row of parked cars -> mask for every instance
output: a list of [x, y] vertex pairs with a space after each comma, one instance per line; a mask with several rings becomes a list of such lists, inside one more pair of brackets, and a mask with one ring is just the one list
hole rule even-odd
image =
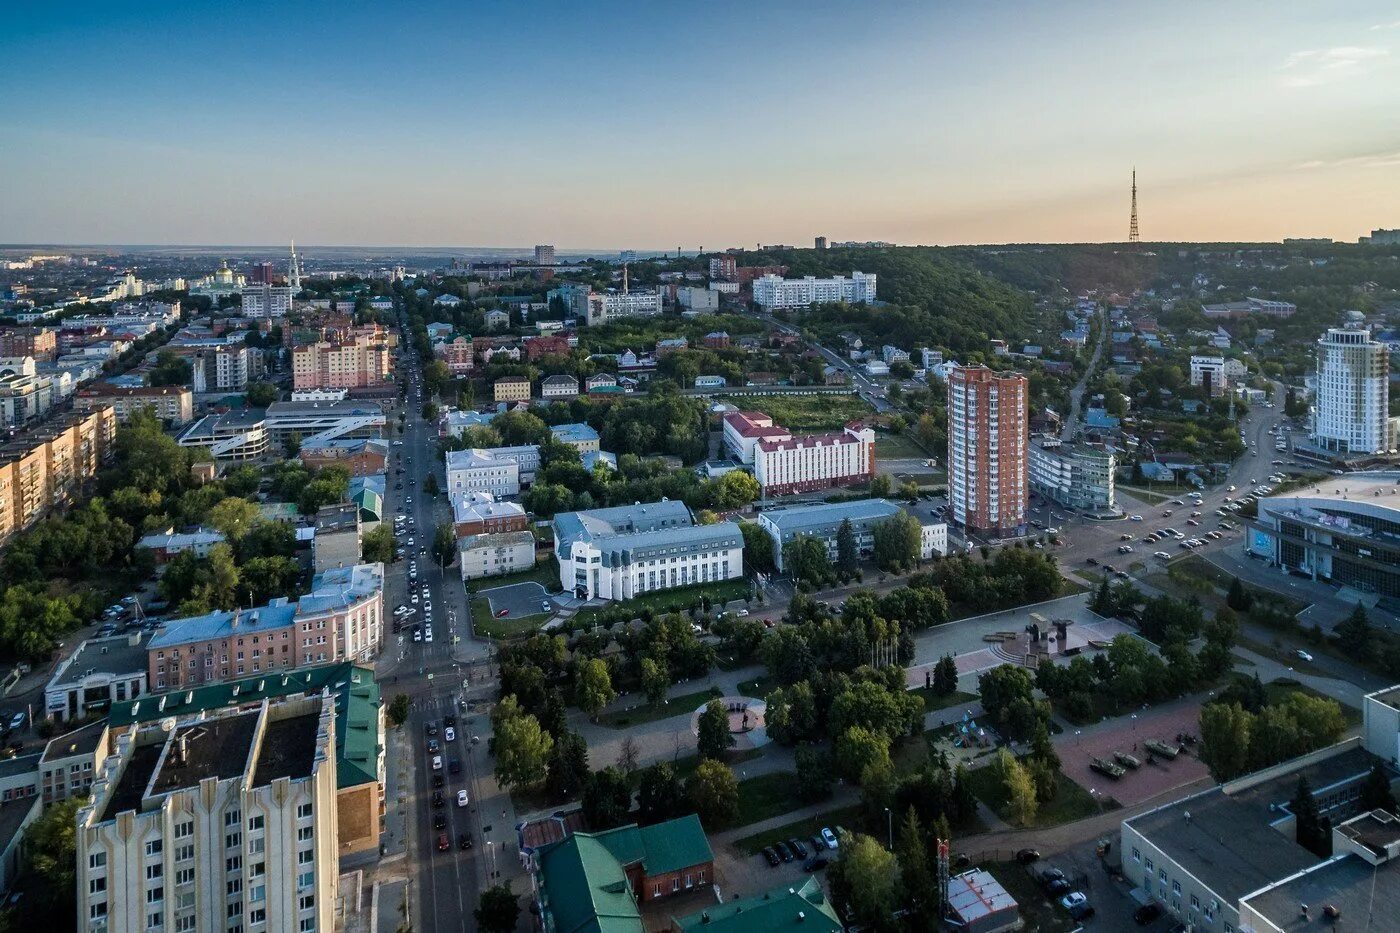
[[839, 843], [836, 832], [827, 826], [806, 841], [793, 838], [763, 848], [760, 854], [772, 866], [799, 860], [803, 861], [803, 870], [810, 873], [824, 868], [829, 864], [830, 853], [838, 849]]

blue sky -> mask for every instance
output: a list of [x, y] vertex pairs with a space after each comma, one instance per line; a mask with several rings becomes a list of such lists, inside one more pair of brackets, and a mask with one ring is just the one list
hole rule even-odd
[[9, 13], [0, 43], [0, 242], [375, 244], [711, 248], [759, 242], [809, 243], [812, 236], [933, 243], [1122, 239], [1126, 231], [1128, 172], [1137, 165], [1144, 236], [1153, 239], [1263, 239], [1316, 234], [1351, 239], [1375, 226], [1400, 225], [1400, 9], [1392, 2], [964, 3], [933, 2], [561, 3], [251, 3], [36, 4]]

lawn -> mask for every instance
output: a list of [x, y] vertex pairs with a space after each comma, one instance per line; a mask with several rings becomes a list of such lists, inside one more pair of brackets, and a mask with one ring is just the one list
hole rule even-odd
[[[683, 757], [674, 759], [672, 763], [676, 776], [682, 780], [690, 776], [696, 769], [702, 760], [697, 753]], [[724, 762], [732, 768], [737, 769], [744, 763], [762, 757], [763, 753], [762, 749], [747, 749], [739, 751], [730, 751], [725, 755]]]
[[[1264, 685], [1267, 700], [1270, 705], [1282, 703], [1289, 696], [1296, 693], [1315, 698], [1326, 699], [1334, 699], [1308, 686], [1288, 678], [1278, 678]], [[1337, 701], [1349, 727], [1359, 726], [1362, 722], [1362, 712], [1355, 707]], [[1237, 678], [1249, 675], [1237, 674]]]
[[1081, 928], [1079, 924], [1068, 917], [1067, 912], [1047, 898], [1035, 880], [1024, 867], [1012, 861], [1005, 862], [983, 863], [978, 866], [988, 871], [1016, 901], [1025, 924], [1024, 930], [1036, 933], [1064, 933]]
[[689, 715], [711, 698], [719, 695], [715, 688], [708, 689], [670, 698], [664, 705], [657, 707], [643, 705], [632, 709], [615, 711], [602, 715], [599, 719], [600, 724], [613, 728], [623, 728], [683, 715]]
[[474, 632], [480, 636], [498, 639], [508, 639], [530, 634], [538, 630], [541, 624], [550, 617], [546, 614], [518, 617], [496, 618], [492, 615], [488, 599], [484, 596], [471, 599], [471, 608]]
[[794, 791], [798, 775], [791, 771], [778, 771], [739, 781], [739, 811], [730, 826], [745, 826], [766, 820], [806, 806]]
[[[752, 595], [752, 585], [746, 578], [665, 590], [634, 597], [619, 604], [639, 615], [644, 608], [650, 608], [659, 613], [690, 610], [702, 597], [709, 597], [711, 605], [715, 606], [735, 600], [741, 600]], [[574, 622], [579, 626], [588, 626], [604, 613], [610, 613], [615, 607], [614, 603], [605, 606], [583, 608], [576, 614]]]
[[766, 846], [793, 838], [808, 840], [825, 827], [843, 826], [848, 829], [856, 826], [861, 818], [861, 805], [851, 805], [831, 810], [822, 814], [798, 820], [736, 840], [733, 845], [739, 850], [749, 854], [756, 854]]
[[[1144, 579], [1147, 583], [1173, 596], [1184, 599], [1195, 597], [1209, 613], [1224, 605], [1226, 594], [1235, 578], [1196, 553], [1172, 561], [1165, 570], [1152, 573]], [[1274, 605], [1291, 616], [1295, 616], [1309, 605], [1306, 601], [1247, 583], [1244, 588], [1259, 601]]]
[[762, 676], [738, 684], [737, 688], [742, 696], [760, 699], [765, 699], [772, 691], [781, 685], [776, 678], [769, 676]]
[[877, 458], [906, 460], [913, 459], [926, 460], [931, 455], [913, 439], [907, 435], [899, 434], [877, 434], [875, 442], [875, 453]]
[[1158, 505], [1170, 501], [1174, 497], [1120, 484], [1115, 485], [1116, 490], [1133, 498], [1151, 505]]
[[956, 691], [950, 694], [939, 694], [929, 687], [922, 687], [911, 691], [924, 699], [926, 713], [953, 707], [970, 705], [978, 700], [977, 695]]
[[855, 394], [824, 394], [809, 396], [782, 395], [729, 397], [719, 396], [714, 400], [730, 403], [743, 410], [756, 410], [768, 415], [778, 424], [795, 433], [807, 433], [839, 430], [848, 422], [870, 415], [873, 409]]
[[[1075, 821], [1099, 813], [1099, 805], [1089, 792], [1060, 772], [1056, 797], [1041, 804], [1032, 828], [1044, 828]], [[975, 796], [1005, 820], [1011, 822], [1004, 788], [996, 777], [994, 768], [989, 765], [967, 772]]]
[[535, 582], [541, 584], [548, 592], [557, 592], [559, 588], [559, 577], [557, 564], [550, 559], [538, 563], [534, 569], [511, 574], [485, 578], [473, 581], [469, 589], [469, 593], [476, 593], [491, 589], [522, 583]]

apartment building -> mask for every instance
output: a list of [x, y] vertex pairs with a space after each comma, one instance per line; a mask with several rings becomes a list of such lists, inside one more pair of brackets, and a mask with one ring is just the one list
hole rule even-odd
[[546, 376], [541, 382], [541, 398], [546, 400], [563, 399], [571, 399], [577, 397], [579, 393], [579, 381], [575, 376], [564, 374]]
[[570, 334], [556, 333], [524, 338], [523, 343], [525, 356], [528, 361], [535, 361], [549, 355], [567, 356], [572, 347]]
[[454, 515], [454, 533], [460, 539], [468, 536], [527, 530], [528, 526], [528, 517], [523, 507], [516, 503], [496, 501], [490, 493], [477, 492], [464, 496], [452, 496]]
[[460, 574], [463, 582], [486, 577], [532, 570], [535, 566], [536, 550], [534, 535], [528, 530], [499, 532], [471, 535], [458, 540]]
[[1392, 447], [1389, 428], [1389, 348], [1364, 329], [1330, 328], [1316, 343], [1315, 395], [1312, 430], [1313, 440], [1319, 447], [1341, 454], [1371, 454], [1383, 452]]
[[439, 359], [456, 375], [462, 375], [470, 373], [474, 369], [475, 345], [470, 338], [459, 336], [448, 342], [440, 342], [433, 346], [434, 355]]
[[382, 386], [391, 380], [391, 359], [387, 343], [369, 335], [358, 335], [347, 339], [336, 341], [319, 341], [295, 347], [292, 352], [293, 389], [297, 390], [308, 389], [355, 389]]
[[697, 527], [684, 503], [663, 501], [636, 505], [561, 514], [555, 517], [555, 551], [559, 566], [561, 587], [581, 598], [628, 599], [645, 592], [737, 578], [743, 575], [743, 536], [731, 521]]
[[232, 680], [251, 675], [281, 673], [300, 667], [348, 661], [367, 662], [377, 654], [383, 638], [382, 563], [340, 568], [318, 574], [313, 580], [311, 592], [294, 602], [283, 597], [251, 610], [216, 611], [200, 616], [174, 620], [160, 627], [147, 645], [147, 681], [154, 692]]
[[590, 326], [597, 326], [617, 318], [659, 315], [664, 309], [663, 293], [660, 289], [651, 291], [594, 292], [586, 296], [585, 309], [585, 323]]
[[451, 451], [446, 454], [447, 492], [454, 501], [476, 492], [484, 492], [498, 498], [520, 494], [522, 486], [532, 483], [540, 462], [539, 445], [520, 446], [483, 449], [479, 448]]
[[40, 792], [44, 806], [74, 797], [88, 795], [96, 778], [97, 763], [105, 759], [111, 750], [110, 736], [106, 720], [99, 719], [69, 732], [56, 736], [47, 743], [39, 761]]
[[58, 333], [55, 329], [36, 327], [19, 327], [0, 330], [0, 357], [31, 357], [38, 361], [52, 362], [58, 355]]
[[507, 376], [495, 380], [493, 387], [493, 399], [496, 403], [507, 402], [528, 401], [531, 397], [531, 382], [528, 377], [518, 376]]
[[125, 424], [136, 411], [150, 410], [163, 421], [171, 425], [181, 425], [193, 420], [193, 393], [189, 388], [181, 386], [121, 386], [106, 382], [98, 382], [79, 389], [74, 394], [74, 408], [84, 411], [103, 406], [111, 406], [119, 423]]
[[725, 446], [737, 461], [752, 467], [765, 497], [829, 488], [868, 481], [874, 472], [874, 432], [858, 423], [848, 424], [842, 432], [819, 435], [794, 435], [759, 411], [730, 412], [723, 419], [722, 438]]
[[953, 369], [948, 377], [949, 494], [955, 523], [969, 529], [1000, 536], [1022, 533], [1026, 520], [1028, 423], [1027, 416], [1028, 381], [1024, 375], [1012, 372], [999, 373], [982, 366]]
[[52, 511], [70, 504], [84, 483], [92, 479], [99, 468], [112, 454], [117, 422], [114, 411], [108, 406], [85, 411], [68, 412], [27, 430], [0, 446], [0, 544]]
[[93, 785], [93, 795], [76, 818], [78, 929], [123, 933], [154, 930], [306, 931], [333, 931], [338, 882], [335, 730], [336, 706], [328, 691], [321, 696], [262, 702], [252, 709], [229, 710], [141, 725], [119, 737]]
[[[10, 427], [18, 427], [41, 420], [48, 414], [59, 397], [51, 377], [31, 372], [0, 371], [0, 424]], [[34, 365], [33, 359], [27, 359], [27, 364], [31, 369]]]
[[777, 274], [766, 274], [754, 279], [752, 285], [754, 302], [766, 310], [804, 308], [815, 304], [837, 302], [858, 303], [875, 301], [877, 291], [877, 275], [855, 271], [850, 278], [843, 276], [824, 278], [809, 276], [799, 279], [787, 279]]
[[1219, 356], [1201, 355], [1192, 355], [1190, 359], [1190, 385], [1207, 388], [1210, 396], [1215, 397], [1223, 395], [1228, 387], [1228, 379], [1225, 373], [1225, 359]]
[[274, 285], [269, 281], [250, 283], [241, 290], [241, 315], [246, 318], [254, 319], [271, 318], [283, 318], [291, 311], [294, 292], [292, 287]]
[[189, 361], [192, 369], [191, 388], [196, 395], [211, 392], [243, 392], [259, 371], [260, 356], [246, 345], [240, 336], [234, 338], [190, 336], [173, 340], [165, 348]]
[[313, 540], [313, 567], [317, 573], [341, 567], [352, 566], [360, 562], [362, 550], [363, 525], [359, 505], [353, 502], [325, 505], [315, 514], [315, 536]]
[[1033, 440], [1028, 448], [1030, 485], [1034, 491], [1065, 507], [1103, 515], [1117, 512], [1114, 475], [1117, 457], [1110, 451], [1081, 444], [1066, 444], [1051, 435]]

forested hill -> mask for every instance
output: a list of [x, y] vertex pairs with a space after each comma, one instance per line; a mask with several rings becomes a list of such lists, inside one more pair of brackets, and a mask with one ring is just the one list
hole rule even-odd
[[743, 255], [742, 265], [786, 264], [789, 277], [847, 275], [854, 271], [878, 274], [878, 298], [892, 307], [847, 310], [854, 331], [906, 347], [932, 345], [948, 347], [956, 351], [985, 348], [987, 339], [1032, 340], [1044, 331], [1044, 323], [1026, 291], [1009, 286], [939, 247], [897, 247], [884, 249], [775, 250]]

